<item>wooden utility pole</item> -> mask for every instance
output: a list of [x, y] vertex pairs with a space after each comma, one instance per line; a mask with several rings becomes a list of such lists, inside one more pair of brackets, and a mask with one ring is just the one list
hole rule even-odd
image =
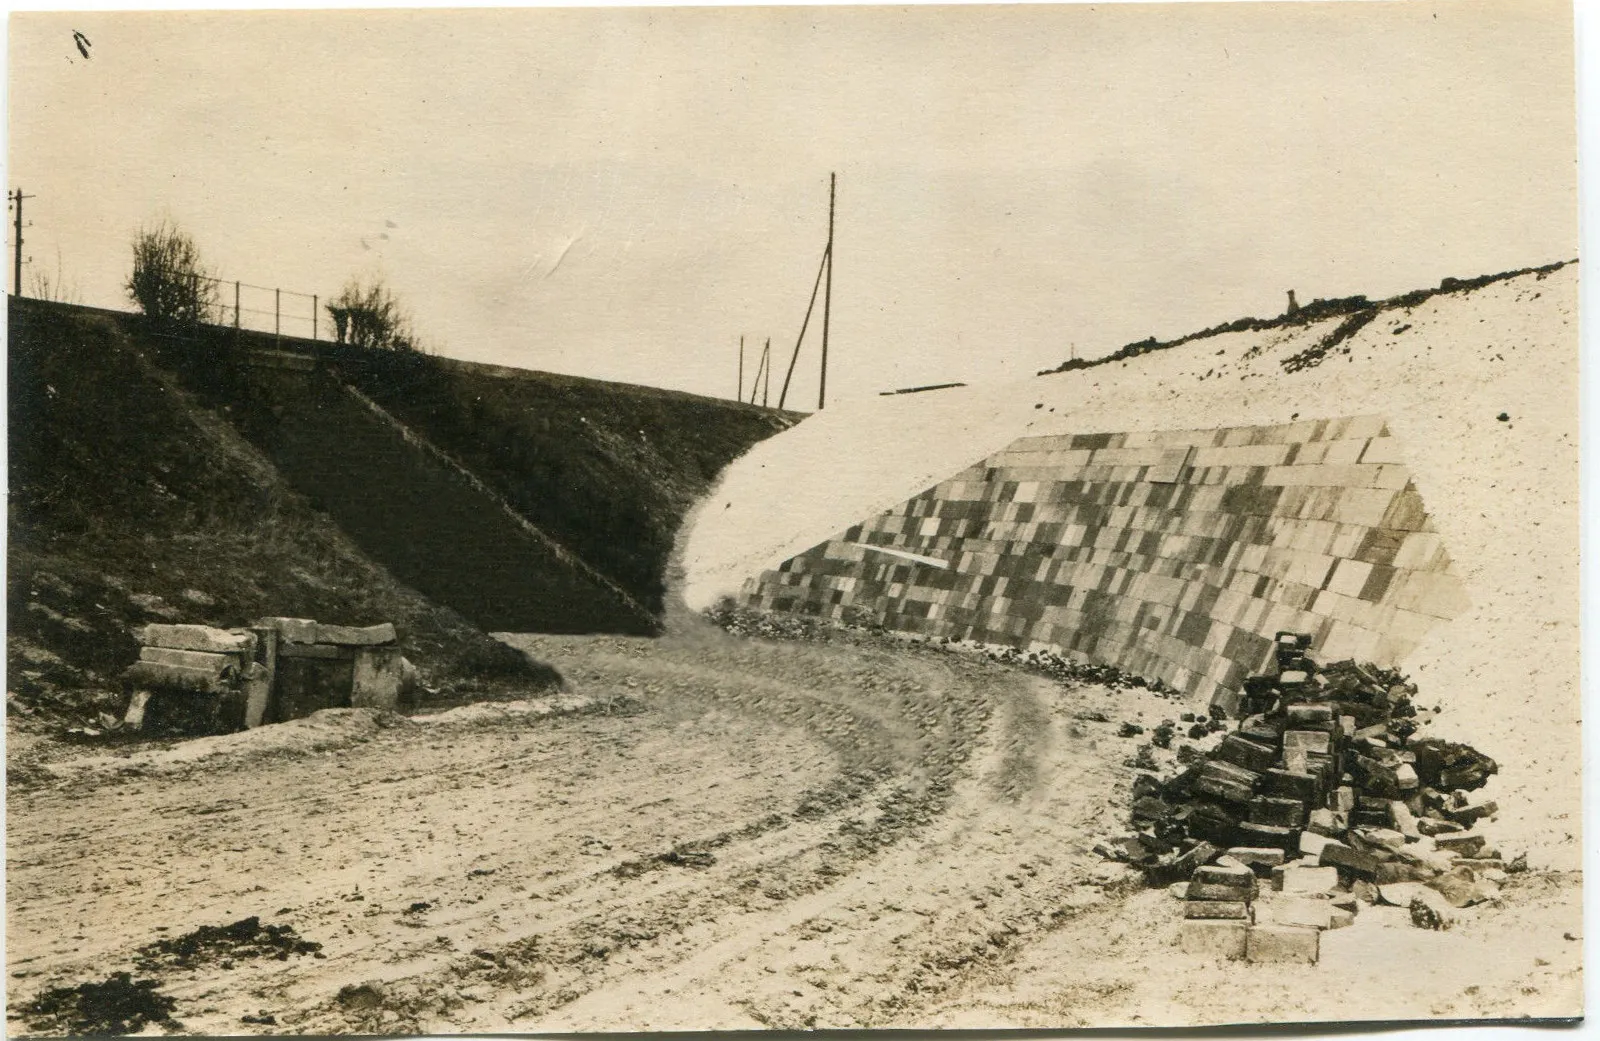
[[819, 383], [819, 412], [824, 407], [825, 399], [828, 352], [833, 252], [834, 248], [834, 222], [836, 173], [830, 173], [830, 195], [828, 239], [825, 255], [827, 272], [824, 294], [824, 304], [821, 353], [821, 367]]
[[768, 407], [770, 390], [771, 363], [770, 358], [771, 338], [767, 337], [763, 357], [765, 368], [765, 375], [762, 396], [763, 407]]
[[779, 409], [783, 408], [803, 340], [825, 275], [827, 276], [828, 297], [824, 302], [824, 326], [822, 356], [822, 372], [819, 387], [819, 411], [823, 406], [825, 394], [827, 351], [827, 329], [829, 305], [831, 301], [831, 281], [834, 211], [834, 187], [836, 175], [830, 173], [830, 201], [828, 238], [799, 335], [788, 366], [780, 394]]
[[19, 298], [23, 295], [22, 276], [23, 254], [23, 200], [35, 196], [26, 196], [19, 187], [10, 195], [15, 204], [15, 214], [14, 295]]
[[741, 335], [739, 343], [739, 359], [738, 372], [739, 376], [738, 389], [735, 399], [742, 402], [744, 361], [745, 353], [744, 336]]

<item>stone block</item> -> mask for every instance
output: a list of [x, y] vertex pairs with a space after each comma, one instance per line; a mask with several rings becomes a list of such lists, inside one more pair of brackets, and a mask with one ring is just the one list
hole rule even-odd
[[1249, 925], [1242, 920], [1186, 920], [1181, 924], [1179, 934], [1179, 946], [1185, 953], [1229, 960], [1239, 960], [1245, 958]]
[[1486, 800], [1481, 802], [1470, 803], [1466, 806], [1448, 808], [1444, 811], [1449, 818], [1457, 823], [1468, 827], [1480, 820], [1492, 816], [1498, 812], [1497, 803], [1493, 800]]
[[1259, 778], [1258, 774], [1231, 764], [1211, 760], [1205, 763], [1194, 783], [1195, 790], [1231, 802], [1246, 803], [1253, 797]]
[[315, 627], [315, 638], [313, 642], [333, 645], [365, 647], [393, 644], [396, 640], [396, 630], [391, 622], [368, 627], [355, 627], [318, 623]]
[[220, 653], [145, 646], [140, 651], [140, 661], [205, 670], [218, 675], [230, 667], [238, 669], [246, 658], [241, 653]]
[[1424, 816], [1417, 819], [1417, 826], [1422, 835], [1438, 837], [1443, 835], [1463, 832], [1463, 825], [1450, 821]]
[[169, 690], [196, 693], [215, 693], [225, 683], [222, 670], [140, 661], [129, 667], [122, 676], [136, 688], [151, 690]]
[[241, 673], [242, 687], [246, 701], [244, 721], [245, 728], [254, 728], [261, 725], [268, 709], [271, 695], [272, 677], [268, 669], [260, 663], [250, 662]]
[[1257, 910], [1257, 923], [1325, 929], [1329, 927], [1334, 908], [1328, 900], [1305, 896], [1286, 896], [1280, 895], [1269, 901], [1264, 902]]
[[1408, 907], [1412, 899], [1428, 888], [1421, 883], [1412, 881], [1381, 884], [1377, 886], [1377, 894], [1380, 902], [1389, 905], [1399, 907]]
[[145, 712], [150, 699], [150, 692], [146, 690], [137, 690], [131, 695], [129, 706], [124, 716], [123, 722], [126, 727], [133, 730], [138, 730], [142, 728]]
[[1405, 836], [1400, 832], [1389, 828], [1379, 828], [1365, 827], [1354, 830], [1354, 836], [1363, 842], [1389, 850], [1396, 851], [1403, 849], [1407, 843]]
[[1246, 959], [1253, 963], [1275, 963], [1316, 964], [1319, 958], [1320, 931], [1314, 928], [1279, 925], [1252, 926], [1247, 937]]
[[1470, 869], [1458, 867], [1452, 871], [1427, 880], [1427, 886], [1438, 892], [1454, 907], [1464, 907], [1493, 898], [1499, 891], [1498, 885]]
[[1241, 843], [1253, 846], [1271, 846], [1289, 851], [1296, 848], [1298, 833], [1297, 829], [1275, 825], [1247, 821], [1239, 823], [1236, 830]]
[[1310, 814], [1306, 826], [1309, 831], [1332, 838], [1338, 838], [1344, 834], [1348, 828], [1348, 821], [1345, 815], [1329, 809], [1316, 809]]
[[1275, 889], [1290, 895], [1325, 893], [1337, 888], [1339, 881], [1337, 871], [1331, 867], [1315, 867], [1298, 864], [1290, 864], [1275, 873]]
[[1215, 901], [1189, 900], [1184, 903], [1185, 919], [1216, 919], [1249, 920], [1249, 905], [1244, 901]]
[[1253, 879], [1242, 884], [1232, 883], [1217, 883], [1194, 880], [1189, 883], [1185, 898], [1192, 901], [1248, 901], [1254, 898], [1254, 886]]
[[1356, 798], [1353, 787], [1347, 785], [1340, 785], [1331, 792], [1328, 799], [1328, 808], [1336, 812], [1347, 815], [1354, 810], [1356, 803]]
[[1370, 876], [1380, 885], [1407, 882], [1421, 882], [1430, 880], [1438, 874], [1437, 870], [1426, 865], [1405, 861], [1390, 861], [1377, 863]]
[[1267, 795], [1296, 799], [1309, 803], [1317, 799], [1319, 784], [1318, 777], [1309, 773], [1277, 769], [1267, 771], [1261, 775], [1261, 789]]
[[1378, 860], [1369, 853], [1356, 849], [1337, 841], [1330, 841], [1322, 850], [1318, 862], [1330, 870], [1336, 867], [1342, 867], [1362, 875], [1370, 877], [1375, 873], [1379, 865]]
[[1247, 820], [1253, 823], [1273, 825], [1289, 828], [1298, 828], [1304, 824], [1306, 816], [1306, 808], [1304, 803], [1296, 799], [1268, 796], [1257, 796], [1251, 800], [1247, 808]]
[[237, 633], [201, 625], [187, 624], [151, 624], [136, 632], [136, 636], [144, 646], [213, 653], [253, 655], [256, 645], [255, 637], [249, 633]]
[[282, 617], [267, 617], [259, 619], [253, 624], [257, 627], [274, 629], [285, 643], [302, 644], [313, 644], [317, 642], [317, 624], [314, 620]]
[[1328, 702], [1308, 702], [1286, 706], [1286, 715], [1292, 729], [1301, 729], [1299, 725], [1303, 723], [1317, 723], [1328, 724], [1334, 722], [1336, 715], [1334, 704]]
[[1192, 877], [1192, 881], [1204, 883], [1242, 887], [1248, 889], [1254, 885], [1254, 874], [1249, 868], [1242, 865], [1209, 864], [1196, 867]]
[[1283, 745], [1286, 750], [1293, 748], [1308, 752], [1329, 753], [1332, 743], [1332, 735], [1326, 731], [1308, 730], [1287, 730], [1283, 735]]
[[1309, 859], [1319, 861], [1323, 848], [1335, 840], [1326, 835], [1307, 830], [1301, 833], [1298, 840], [1299, 846], [1299, 851]]
[[1390, 801], [1389, 809], [1390, 817], [1395, 830], [1399, 832], [1408, 840], [1416, 840], [1422, 837], [1415, 814], [1405, 802], [1398, 800]]
[[1237, 733], [1224, 736], [1214, 753], [1216, 759], [1239, 767], [1254, 774], [1270, 769], [1276, 764], [1279, 753], [1277, 747], [1249, 738]]
[[397, 646], [361, 646], [355, 653], [350, 704], [354, 707], [365, 707], [389, 711], [397, 710], [403, 679], [403, 659]]
[[1248, 802], [1254, 795], [1254, 788], [1228, 778], [1213, 775], [1202, 775], [1195, 780], [1193, 786], [1195, 791], [1224, 801], [1243, 804]]
[[1230, 856], [1249, 867], [1256, 869], [1268, 868], [1284, 864], [1286, 857], [1286, 851], [1277, 848], [1265, 847], [1232, 847], [1227, 851]]

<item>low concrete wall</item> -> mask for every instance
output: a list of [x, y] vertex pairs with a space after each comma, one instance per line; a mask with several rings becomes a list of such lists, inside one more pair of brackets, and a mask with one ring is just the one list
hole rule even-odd
[[1313, 653], [1327, 662], [1348, 657], [1397, 665], [1431, 628], [1467, 609], [1468, 599], [1404, 463], [1404, 452], [1380, 416], [1361, 416], [1268, 426], [1026, 437], [910, 500], [794, 557], [746, 584], [745, 601], [756, 608], [841, 619], [869, 617], [895, 631], [1066, 653], [1123, 669], [1232, 708], [1243, 678], [1266, 666], [1277, 630], [1313, 633]]

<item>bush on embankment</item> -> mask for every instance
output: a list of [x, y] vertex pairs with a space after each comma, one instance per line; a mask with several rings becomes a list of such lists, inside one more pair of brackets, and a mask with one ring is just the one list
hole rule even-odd
[[273, 465], [236, 433], [227, 409], [203, 406], [158, 360], [155, 342], [130, 338], [117, 319], [14, 299], [10, 309], [9, 371], [8, 686], [22, 709], [75, 715], [89, 708], [116, 711], [122, 701], [116, 674], [138, 656], [131, 629], [156, 620], [234, 626], [264, 615], [302, 616], [359, 625], [393, 620], [401, 631], [405, 651], [434, 683], [480, 685], [514, 675], [519, 686], [554, 684], [560, 678], [402, 585], [360, 551], [340, 529], [287, 485]]

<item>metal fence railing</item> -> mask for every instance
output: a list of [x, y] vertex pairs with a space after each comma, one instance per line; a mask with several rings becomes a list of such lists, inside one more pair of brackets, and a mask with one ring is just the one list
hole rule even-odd
[[200, 276], [213, 286], [213, 320], [220, 324], [230, 324], [236, 328], [319, 340], [319, 329], [325, 326], [320, 321], [320, 299], [319, 295], [205, 276]]

